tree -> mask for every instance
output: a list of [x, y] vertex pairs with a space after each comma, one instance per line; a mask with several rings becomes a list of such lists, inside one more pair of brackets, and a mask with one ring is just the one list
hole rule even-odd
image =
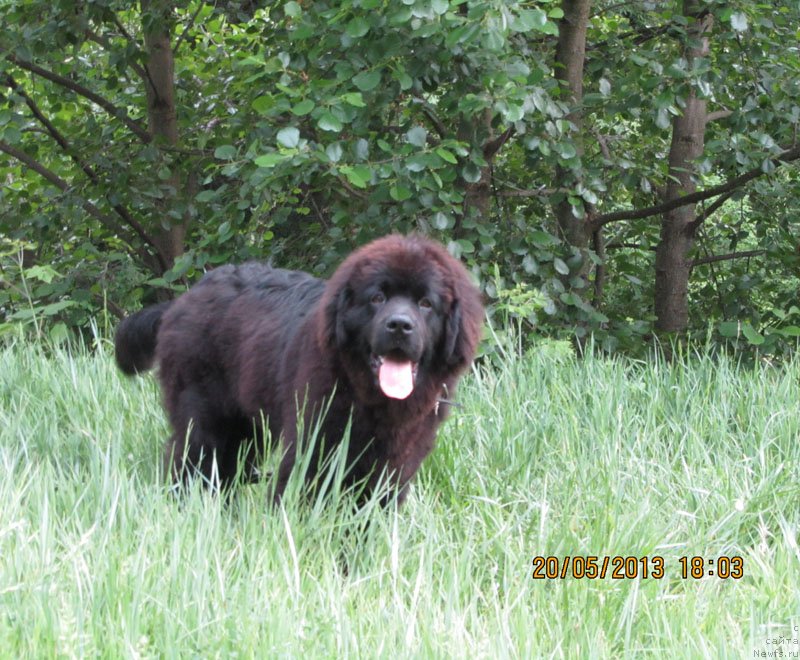
[[[785, 47], [800, 16], [796, 5], [780, 2], [769, 17], [748, 5], [687, 1], [681, 8], [651, 3], [408, 0], [400, 4], [363, 0], [206, 4], [149, 0], [138, 7], [113, 0], [79, 3], [6, 1], [0, 7], [5, 32], [0, 43], [0, 71], [6, 90], [0, 113], [0, 174], [9, 184], [0, 200], [0, 237], [24, 242], [25, 266], [49, 264], [57, 273], [27, 293], [43, 304], [70, 304], [53, 312], [69, 324], [81, 324], [102, 300], [122, 309], [190, 280], [215, 263], [271, 254], [282, 264], [326, 272], [348, 249], [378, 234], [415, 229], [439, 236], [481, 276], [488, 295], [545, 331], [597, 335], [606, 347], [632, 345], [653, 328], [681, 332], [712, 317], [728, 322], [731, 310], [760, 310], [772, 297], [759, 295], [750, 307], [723, 304], [720, 268], [739, 273], [738, 258], [780, 263], [787, 281], [794, 281], [791, 201], [798, 121], [798, 54]], [[753, 219], [736, 225], [743, 250], [731, 249], [730, 205], [744, 202]], [[22, 288], [13, 283], [0, 298], [12, 314], [18, 314]], [[748, 197], [787, 199], [776, 218]]]
[[[795, 161], [800, 153], [795, 147], [779, 148], [780, 135], [789, 146], [797, 124], [797, 85], [773, 89], [776, 96], [769, 98], [763, 92], [775, 85], [775, 74], [782, 69], [791, 78], [797, 66], [797, 57], [780, 58], [780, 34], [788, 34], [792, 24], [786, 21], [791, 8], [782, 6], [775, 19], [766, 19], [733, 12], [726, 3], [684, 2], [682, 14], [668, 16], [668, 21], [653, 25], [648, 15], [629, 13], [633, 29], [627, 36], [639, 47], [663, 35], [678, 42], [683, 52], [666, 71], [675, 81], [667, 88], [663, 79], [657, 86], [641, 77], [637, 87], [662, 89], [656, 100], [657, 112], [654, 129], [665, 128], [668, 115], [673, 114], [671, 142], [667, 152], [665, 176], [653, 171], [661, 201], [626, 212], [597, 213], [588, 224], [593, 231], [615, 222], [662, 215], [661, 234], [655, 253], [654, 309], [657, 330], [685, 331], [689, 322], [689, 279], [695, 262], [691, 255], [696, 233], [733, 195], [743, 194], [749, 181], [769, 173], [782, 164]], [[628, 53], [627, 65], [654, 65], [653, 56], [665, 52], [655, 46], [648, 52]], [[709, 41], [715, 25], [731, 25], [719, 35], [717, 50], [711, 51]], [[747, 87], [760, 85], [768, 81], [757, 103], [751, 103]], [[738, 132], [747, 126], [762, 138], [756, 141]], [[712, 129], [714, 153], [707, 153], [705, 136]], [[698, 182], [722, 178], [725, 183], [698, 188]], [[698, 217], [695, 211], [696, 203], [714, 200]], [[736, 64], [744, 59], [752, 66], [739, 78], [742, 68]], [[637, 121], [636, 139], [642, 139], [644, 125]], [[628, 111], [636, 107], [639, 95], [629, 98]], [[794, 119], [788, 124], [782, 121], [787, 108]], [[748, 40], [748, 25], [760, 26]], [[659, 143], [652, 136], [644, 142], [649, 146]], [[711, 113], [706, 109], [709, 101], [718, 107]], [[663, 42], [669, 53], [669, 41]], [[646, 189], [654, 189], [649, 180]], [[738, 103], [743, 95], [746, 103]]]

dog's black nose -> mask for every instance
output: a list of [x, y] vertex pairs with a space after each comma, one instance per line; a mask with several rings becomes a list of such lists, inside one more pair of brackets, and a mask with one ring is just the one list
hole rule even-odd
[[387, 331], [398, 336], [411, 334], [415, 328], [414, 320], [409, 315], [397, 313], [391, 316], [387, 320], [385, 326]]

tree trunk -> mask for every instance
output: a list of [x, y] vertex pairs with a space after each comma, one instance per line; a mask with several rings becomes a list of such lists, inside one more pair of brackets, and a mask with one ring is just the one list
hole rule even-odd
[[453, 236], [458, 239], [463, 233], [463, 219], [468, 218], [475, 218], [483, 220], [489, 217], [491, 206], [492, 182], [492, 170], [491, 163], [496, 152], [487, 155], [485, 145], [490, 144], [494, 139], [494, 130], [492, 125], [493, 113], [487, 109], [483, 114], [477, 117], [462, 118], [457, 134], [459, 140], [468, 142], [475, 141], [480, 138], [484, 144], [484, 156], [489, 164], [481, 168], [479, 180], [471, 183], [464, 182], [464, 198], [461, 215], [457, 217], [453, 231]]
[[[663, 214], [660, 242], [656, 250], [655, 298], [656, 330], [668, 332], [684, 332], [688, 325], [688, 286], [691, 262], [689, 256], [694, 240], [695, 205], [685, 205]], [[707, 117], [706, 101], [697, 97], [696, 87], [692, 86], [689, 92], [682, 115], [675, 118], [669, 155], [669, 179], [665, 194], [665, 201], [671, 201], [696, 191], [694, 168], [704, 149], [704, 136]], [[698, 0], [684, 0], [683, 11], [689, 22], [686, 54], [690, 71], [695, 60], [708, 54], [709, 42], [707, 35], [712, 25], [711, 14], [700, 16], [701, 4]]]
[[[586, 35], [591, 4], [590, 0], [563, 0], [562, 7], [564, 15], [559, 24], [559, 33], [555, 58], [555, 77], [562, 82], [566, 94], [566, 100], [572, 109], [566, 118], [574, 127], [574, 142], [579, 158], [583, 155], [582, 135], [583, 127], [583, 114], [580, 108], [583, 96], [583, 82], [586, 40]], [[553, 205], [561, 236], [570, 244], [578, 248], [585, 254], [589, 244], [589, 233], [586, 217], [576, 217], [573, 212], [573, 207], [566, 198]], [[572, 188], [578, 181], [575, 173], [570, 169], [558, 166], [555, 172], [556, 189]]]
[[[145, 48], [147, 56], [145, 84], [148, 116], [148, 128], [157, 146], [176, 147], [178, 143], [178, 130], [174, 83], [174, 57], [171, 45], [171, 30], [173, 22], [173, 4], [166, 0], [141, 0]], [[153, 228], [153, 237], [163, 260], [169, 269], [173, 266], [175, 259], [183, 253], [187, 222], [178, 220], [168, 215], [168, 211], [184, 193], [180, 172], [174, 165], [170, 177], [163, 183], [170, 189], [161, 206], [162, 217], [156, 218]]]

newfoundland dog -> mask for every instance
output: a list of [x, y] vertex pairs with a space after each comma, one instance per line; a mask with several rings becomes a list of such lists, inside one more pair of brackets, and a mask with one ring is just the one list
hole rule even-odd
[[301, 272], [284, 270], [257, 263], [223, 266], [206, 274], [198, 284], [172, 302], [149, 307], [123, 320], [115, 338], [117, 364], [126, 375], [141, 372], [156, 362], [165, 404], [173, 430], [164, 455], [168, 470], [176, 484], [199, 472], [210, 484], [229, 485], [236, 477], [255, 478], [264, 445], [258, 434], [265, 421], [272, 438], [282, 442], [283, 454], [276, 481], [276, 499], [280, 499], [306, 431], [319, 424], [306, 477], [311, 480], [350, 427], [345, 485], [364, 481], [363, 497], [373, 491], [382, 474], [389, 479], [400, 502], [405, 496], [407, 485], [434, 444], [436, 430], [446, 414], [457, 380], [474, 358], [483, 320], [481, 297], [464, 267], [439, 244], [419, 236], [389, 236], [375, 241], [350, 254], [327, 282]]

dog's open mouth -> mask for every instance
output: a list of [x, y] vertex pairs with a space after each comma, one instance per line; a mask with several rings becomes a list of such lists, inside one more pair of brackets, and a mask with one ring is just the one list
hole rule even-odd
[[373, 370], [377, 377], [379, 387], [385, 396], [396, 399], [406, 399], [413, 391], [417, 374], [418, 364], [406, 358], [387, 355], [379, 356], [373, 355], [370, 360]]

